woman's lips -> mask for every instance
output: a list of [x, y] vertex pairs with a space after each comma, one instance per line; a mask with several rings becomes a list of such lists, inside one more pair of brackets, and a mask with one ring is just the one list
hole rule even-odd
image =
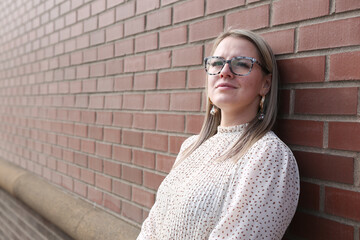
[[230, 84], [226, 83], [221, 83], [217, 85], [216, 84], [216, 88], [234, 88], [235, 90], [236, 87]]

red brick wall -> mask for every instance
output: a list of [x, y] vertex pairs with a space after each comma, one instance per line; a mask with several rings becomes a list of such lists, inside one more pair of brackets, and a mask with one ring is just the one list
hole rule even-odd
[[251, 29], [261, 34], [272, 46], [277, 55], [281, 74], [281, 105], [277, 131], [284, 141], [291, 146], [298, 160], [302, 181], [299, 208], [288, 235], [289, 239], [300, 237], [307, 239], [359, 239], [360, 165], [360, 67], [360, 2], [356, 0], [222, 0], [71, 0], [3, 0], [0, 5], [0, 157], [19, 165], [139, 226], [146, 216], [154, 201], [157, 187], [169, 171], [183, 139], [200, 130], [205, 104], [204, 85], [205, 77], [201, 60], [210, 53], [211, 40], [228, 27]]

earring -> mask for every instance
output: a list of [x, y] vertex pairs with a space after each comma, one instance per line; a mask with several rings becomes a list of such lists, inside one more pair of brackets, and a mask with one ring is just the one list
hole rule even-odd
[[213, 105], [210, 111], [210, 114], [214, 116], [217, 112], [218, 111], [216, 107]]
[[265, 118], [264, 109], [265, 96], [262, 96], [262, 98], [260, 102], [260, 113], [258, 117], [258, 120], [263, 120]]
[[210, 114], [214, 116], [218, 111], [217, 107], [214, 105], [210, 99], [209, 97], [209, 101], [212, 106], [211, 111], [210, 109]]

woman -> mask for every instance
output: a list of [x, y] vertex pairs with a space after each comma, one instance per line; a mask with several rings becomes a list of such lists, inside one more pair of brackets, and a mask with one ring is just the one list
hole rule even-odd
[[275, 58], [270, 48], [262, 38], [249, 31], [231, 30], [220, 35], [215, 41], [211, 57], [205, 58], [205, 68], [208, 75], [207, 84], [208, 105], [203, 126], [199, 135], [188, 138], [183, 144], [172, 170], [159, 187], [156, 201], [142, 227], [138, 240], [151, 239], [163, 240], [168, 239], [281, 239], [295, 212], [299, 193], [299, 178], [297, 164], [291, 151], [271, 130], [276, 117], [278, 73]]

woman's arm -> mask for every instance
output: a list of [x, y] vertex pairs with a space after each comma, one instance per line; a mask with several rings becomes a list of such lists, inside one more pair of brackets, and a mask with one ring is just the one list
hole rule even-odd
[[245, 157], [244, 161], [244, 165], [240, 167], [238, 174], [230, 186], [222, 209], [220, 218], [217, 224], [211, 233], [209, 239], [244, 239], [248, 240], [255, 239], [281, 239], [295, 212], [298, 200], [299, 190], [299, 178], [297, 165], [292, 153], [285, 144], [276, 138], [271, 138], [256, 144]]

